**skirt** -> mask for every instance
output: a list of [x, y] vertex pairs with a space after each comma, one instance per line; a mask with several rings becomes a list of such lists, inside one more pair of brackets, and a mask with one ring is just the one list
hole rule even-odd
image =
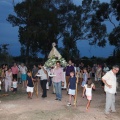
[[75, 95], [75, 90], [69, 89], [68, 94], [71, 95]]
[[27, 77], [27, 75], [25, 74], [21, 74], [21, 79], [22, 81], [26, 81]]
[[87, 96], [87, 100], [92, 100], [92, 96]]

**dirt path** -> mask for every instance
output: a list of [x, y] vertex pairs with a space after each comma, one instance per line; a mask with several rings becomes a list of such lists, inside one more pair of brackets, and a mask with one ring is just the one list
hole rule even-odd
[[27, 98], [27, 94], [26, 94], [25, 90], [19, 90], [17, 94], [10, 93], [9, 96], [4, 97], [0, 98], [0, 99], [2, 102], [0, 104], [0, 113], [0, 120], [119, 120], [120, 118], [120, 91], [119, 89], [116, 98], [116, 107], [117, 113], [112, 113], [108, 116], [105, 115], [104, 112], [105, 99], [105, 95], [102, 89], [98, 83], [96, 83], [97, 87], [96, 91], [93, 91], [93, 99], [91, 105], [90, 111], [88, 112], [86, 112], [85, 108], [87, 100], [86, 99], [81, 97], [81, 88], [79, 87], [77, 103], [77, 108], [73, 107], [75, 106], [68, 107], [66, 106], [68, 99], [68, 95], [67, 95], [65, 90], [62, 91], [63, 95], [63, 97], [62, 101], [57, 101], [55, 100], [55, 96], [52, 92], [51, 87], [50, 90], [48, 92], [48, 97], [43, 99], [42, 97], [41, 99], [41, 92], [39, 92], [39, 96], [38, 98], [34, 95], [32, 100]]

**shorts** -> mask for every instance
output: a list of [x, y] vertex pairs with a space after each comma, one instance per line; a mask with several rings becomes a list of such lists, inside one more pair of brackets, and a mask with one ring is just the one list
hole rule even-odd
[[13, 88], [13, 92], [16, 92], [17, 90], [17, 88]]
[[27, 92], [29, 92], [33, 93], [33, 91], [34, 87], [31, 87], [27, 86]]
[[69, 89], [68, 94], [71, 95], [75, 95], [75, 90]]
[[22, 81], [26, 81], [27, 77], [27, 75], [25, 74], [21, 74], [21, 79]]
[[92, 96], [87, 96], [88, 101], [89, 100], [92, 100]]

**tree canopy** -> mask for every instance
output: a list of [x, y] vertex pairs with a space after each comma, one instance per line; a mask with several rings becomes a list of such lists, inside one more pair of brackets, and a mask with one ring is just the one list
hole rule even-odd
[[[77, 6], [70, 0], [24, 0], [14, 6], [14, 10], [16, 14], [17, 15], [12, 15], [10, 14], [7, 19], [13, 26], [19, 26], [19, 40], [21, 44], [21, 51], [26, 57], [26, 61], [28, 62], [29, 55], [30, 56], [36, 56], [38, 52], [41, 52], [45, 57], [46, 59], [48, 54], [51, 49], [51, 44], [54, 42], [58, 43], [60, 40], [63, 45], [63, 48], [59, 48], [62, 54], [66, 59], [67, 60], [71, 58], [76, 58], [80, 57], [80, 53], [78, 49], [76, 44], [78, 40], [88, 40], [90, 45], [94, 45], [96, 44], [99, 46], [104, 47], [106, 44], [107, 40], [109, 40], [111, 45], [119, 46], [120, 42], [120, 31], [119, 33], [120, 26], [116, 26], [112, 20], [111, 16], [115, 16], [117, 21], [119, 21], [120, 19], [120, 1], [118, 0], [111, 0], [111, 3], [102, 3], [101, 4], [99, 0], [82, 0], [82, 4], [78, 6]], [[114, 27], [113, 31], [109, 35], [107, 32], [107, 28], [105, 23], [106, 19], [110, 21]]]

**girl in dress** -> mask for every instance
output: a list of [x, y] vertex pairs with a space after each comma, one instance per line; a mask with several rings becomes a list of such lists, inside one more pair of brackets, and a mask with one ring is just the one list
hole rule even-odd
[[12, 83], [13, 93], [16, 93], [17, 91], [17, 80], [14, 78]]
[[83, 98], [85, 95], [85, 93], [88, 101], [86, 107], [87, 112], [88, 110], [89, 109], [92, 98], [92, 89], [95, 89], [95, 85], [93, 84], [91, 79], [88, 79], [88, 80], [87, 84], [84, 85], [83, 94]]

